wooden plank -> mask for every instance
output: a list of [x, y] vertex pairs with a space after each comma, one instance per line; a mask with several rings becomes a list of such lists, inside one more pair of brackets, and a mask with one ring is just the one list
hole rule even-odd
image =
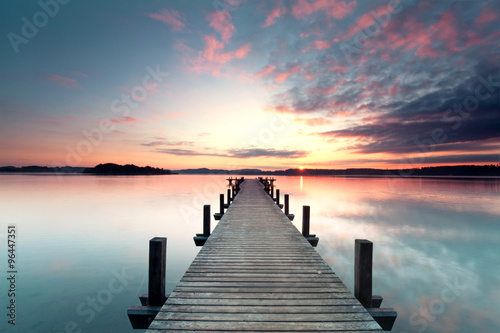
[[381, 332], [381, 328], [332, 270], [264, 190], [262, 185], [256, 180], [246, 180], [199, 253], [182, 278], [149, 328], [148, 333], [179, 331], [212, 332], [216, 331], [233, 332], [344, 332]]

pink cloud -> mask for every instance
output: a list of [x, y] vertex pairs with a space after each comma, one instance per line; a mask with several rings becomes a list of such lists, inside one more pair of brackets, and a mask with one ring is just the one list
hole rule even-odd
[[341, 74], [345, 74], [347, 72], [348, 68], [346, 66], [342, 66], [336, 65], [328, 68], [328, 71], [333, 71], [337, 72]]
[[264, 28], [268, 27], [276, 22], [276, 19], [282, 17], [280, 16], [286, 14], [286, 8], [282, 7], [277, 7], [272, 10], [267, 17], [265, 23], [261, 26]]
[[187, 58], [187, 62], [191, 65], [187, 69], [198, 72], [211, 72], [212, 75], [216, 76], [220, 76], [223, 65], [235, 59], [243, 59], [248, 55], [251, 50], [250, 43], [245, 44], [235, 51], [231, 52], [222, 52], [225, 46], [223, 42], [219, 42], [213, 35], [205, 35], [205, 48], [203, 52], [200, 51], [197, 58]]
[[394, 94], [398, 93], [402, 91], [402, 89], [399, 84], [400, 81], [399, 78], [397, 78], [394, 84], [389, 90], [389, 94]]
[[315, 78], [315, 75], [313, 74], [308, 74], [305, 76], [307, 80], [311, 80]]
[[229, 41], [236, 30], [234, 26], [231, 21], [232, 19], [230, 14], [228, 10], [222, 11], [216, 11], [209, 14], [207, 18], [210, 23], [209, 25], [217, 32], [221, 35], [222, 40], [225, 42]]
[[259, 78], [271, 73], [272, 72], [274, 71], [276, 67], [272, 65], [269, 65], [265, 67], [265, 68], [258, 72], [253, 75], [258, 78]]
[[76, 80], [65, 77], [63, 77], [59, 75], [54, 74], [50, 74], [46, 76], [47, 80], [48, 80], [53, 82], [60, 86], [65, 88], [70, 89], [78, 88], [79, 86], [78, 82]]
[[295, 118], [294, 121], [297, 122], [306, 124], [308, 126], [319, 126], [331, 124], [331, 120], [330, 120], [326, 118]]
[[142, 122], [137, 119], [132, 117], [124, 117], [120, 119], [117, 119], [115, 118], [110, 121], [113, 123], [138, 123]]
[[346, 4], [346, 1], [336, 0], [314, 0], [310, 1], [306, 0], [298, 0], [296, 4], [292, 8], [292, 12], [294, 16], [298, 19], [303, 19], [308, 16], [314, 13], [319, 11], [323, 11], [333, 18], [338, 19], [342, 19], [347, 15], [352, 13], [355, 6], [357, 6], [357, 1], [352, 1]]
[[475, 19], [474, 23], [479, 25], [483, 25], [494, 21], [498, 18], [498, 16], [494, 11], [487, 7], [484, 7], [482, 10], [481, 14]]
[[277, 75], [274, 79], [275, 82], [278, 83], [282, 83], [286, 81], [288, 77], [289, 77], [297, 72], [300, 68], [300, 66], [298, 65], [296, 65], [286, 72], [283, 72]]
[[304, 49], [302, 51], [303, 53], [308, 51], [312, 49], [321, 50], [328, 49], [331, 47], [330, 43], [323, 41], [319, 41], [311, 41], [308, 46]]
[[310, 93], [313, 94], [329, 95], [333, 93], [337, 90], [337, 87], [333, 86], [335, 87], [325, 88], [317, 88], [317, 87], [310, 90]]
[[354, 82], [361, 83], [366, 82], [367, 78], [366, 80], [366, 76], [362, 76], [364, 75], [361, 76], [354, 80]]
[[[462, 51], [458, 44], [459, 35], [456, 27], [456, 17], [451, 10], [445, 10], [441, 15], [436, 23], [426, 28], [424, 24], [418, 21], [413, 17], [406, 21], [394, 30], [387, 32], [387, 37], [386, 42], [393, 50], [401, 47], [404, 51], [408, 51], [415, 49], [414, 54], [421, 58], [430, 57], [436, 57]], [[390, 59], [388, 53], [383, 60], [392, 61], [396, 61], [396, 59]], [[473, 39], [469, 41], [472, 44], [479, 42]], [[438, 43], [443, 46], [438, 49]]]
[[171, 26], [172, 30], [175, 31], [180, 31], [185, 25], [185, 21], [177, 10], [171, 9], [163, 9], [158, 13], [149, 13], [148, 16], [152, 18], [163, 22]]

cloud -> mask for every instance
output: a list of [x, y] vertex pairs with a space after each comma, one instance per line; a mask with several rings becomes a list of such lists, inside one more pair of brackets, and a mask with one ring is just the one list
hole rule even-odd
[[332, 121], [328, 119], [324, 118], [295, 118], [294, 121], [297, 122], [306, 124], [308, 126], [319, 126], [328, 125], [332, 123]]
[[272, 65], [268, 65], [260, 71], [254, 74], [255, 77], [260, 78], [269, 74], [273, 72], [276, 68], [276, 67]]
[[188, 149], [184, 149], [173, 148], [169, 149], [157, 149], [154, 151], [161, 153], [172, 155], [183, 156], [208, 156], [223, 157], [227, 157], [227, 154], [211, 153], [207, 152], [212, 150], [210, 149], [205, 149], [207, 150], [201, 152], [199, 151]]
[[204, 37], [205, 47], [204, 52], [199, 52], [197, 57], [193, 57], [192, 55], [186, 55], [186, 60], [189, 70], [202, 73], [206, 72], [210, 73], [214, 76], [222, 76], [223, 74], [224, 65], [236, 59], [245, 59], [251, 50], [250, 43], [247, 43], [234, 51], [227, 52], [223, 52], [225, 47], [224, 43], [219, 41], [212, 35], [207, 35]]
[[119, 119], [116, 118], [112, 119], [111, 120], [112, 123], [141, 123], [141, 121], [135, 118], [127, 116], [128, 117], [123, 117]]
[[319, 11], [324, 12], [329, 16], [336, 19], [341, 19], [348, 15], [352, 13], [354, 9], [357, 5], [357, 1], [351, 1], [347, 4], [346, 1], [334, 0], [298, 0], [296, 4], [292, 8], [292, 12], [294, 16], [298, 19], [303, 19]]
[[474, 23], [478, 25], [484, 25], [493, 22], [498, 19], [498, 15], [490, 8], [486, 6], [482, 8], [482, 10], [480, 15], [475, 19]]
[[148, 16], [152, 18], [163, 22], [170, 26], [173, 31], [181, 31], [184, 27], [186, 25], [185, 20], [182, 16], [177, 10], [173, 9], [163, 9], [158, 13], [149, 13]]
[[224, 152], [214, 152], [214, 149], [206, 148], [200, 148], [199, 150], [191, 149], [165, 148], [156, 148], [155, 151], [161, 153], [180, 156], [209, 156], [220, 157], [241, 158], [245, 159], [248, 158], [263, 157], [286, 158], [292, 158], [290, 159], [306, 157], [309, 152], [298, 150], [290, 150], [282, 149], [284, 150], [274, 149], [257, 148], [239, 149], [231, 149]]
[[50, 74], [46, 76], [46, 79], [50, 81], [55, 83], [60, 86], [69, 89], [73, 89], [78, 88], [80, 87], [79, 83], [75, 80], [70, 78], [59, 76], [61, 75], [54, 74]]
[[281, 72], [277, 72], [275, 77], [274, 78], [274, 82], [279, 83], [284, 83], [288, 78], [289, 77], [294, 74], [300, 69], [300, 65], [295, 65], [293, 66], [287, 70]]
[[152, 147], [167, 146], [193, 146], [194, 142], [192, 141], [169, 141], [162, 139], [160, 140], [147, 142], [145, 143], [141, 143], [142, 146]]
[[261, 26], [264, 28], [266, 28], [276, 23], [276, 19], [281, 17], [282, 15], [286, 14], [286, 8], [284, 7], [276, 7], [269, 13], [264, 24]]
[[299, 158], [306, 157], [309, 153], [305, 151], [295, 150], [278, 150], [274, 149], [252, 148], [246, 149], [239, 149], [229, 150], [231, 157], [242, 158], [266, 157], [285, 158]]
[[207, 18], [210, 22], [209, 24], [214, 30], [220, 34], [223, 41], [227, 43], [231, 39], [232, 35], [237, 31], [231, 21], [231, 16], [228, 10], [223, 11], [215, 11], [208, 15]]

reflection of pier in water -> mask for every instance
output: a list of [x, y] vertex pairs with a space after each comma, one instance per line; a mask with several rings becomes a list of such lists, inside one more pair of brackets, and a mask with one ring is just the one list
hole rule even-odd
[[393, 309], [380, 309], [382, 297], [372, 295], [372, 243], [365, 240], [356, 240], [355, 276], [355, 297], [322, 258], [313, 248], [318, 242], [318, 237], [309, 233], [309, 206], [303, 207], [303, 229], [301, 234], [290, 221], [294, 216], [288, 212], [289, 195], [285, 195], [285, 204], [281, 206], [279, 189], [274, 197], [274, 178], [261, 178], [257, 180], [229, 179], [228, 202], [224, 204], [224, 195], [220, 197], [220, 212], [214, 215], [221, 220], [210, 234], [210, 205], [204, 206], [204, 232], [194, 237], [196, 244], [203, 247], [171, 294], [166, 298], [165, 293], [165, 258], [166, 238], [155, 238], [151, 240], [149, 294], [141, 297], [142, 307], [130, 307], [128, 314], [134, 328], [149, 328], [149, 332], [186, 331], [336, 331], [373, 332], [391, 328], [397, 315]]

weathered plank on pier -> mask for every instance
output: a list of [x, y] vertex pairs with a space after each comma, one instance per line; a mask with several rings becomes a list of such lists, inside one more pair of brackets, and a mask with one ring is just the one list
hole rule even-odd
[[318, 331], [327, 332], [382, 332], [381, 328], [320, 256], [263, 189], [261, 183], [256, 180], [245, 180], [239, 192], [195, 259], [150, 326], [148, 332], [186, 331], [207, 332], [221, 331], [270, 332]]

